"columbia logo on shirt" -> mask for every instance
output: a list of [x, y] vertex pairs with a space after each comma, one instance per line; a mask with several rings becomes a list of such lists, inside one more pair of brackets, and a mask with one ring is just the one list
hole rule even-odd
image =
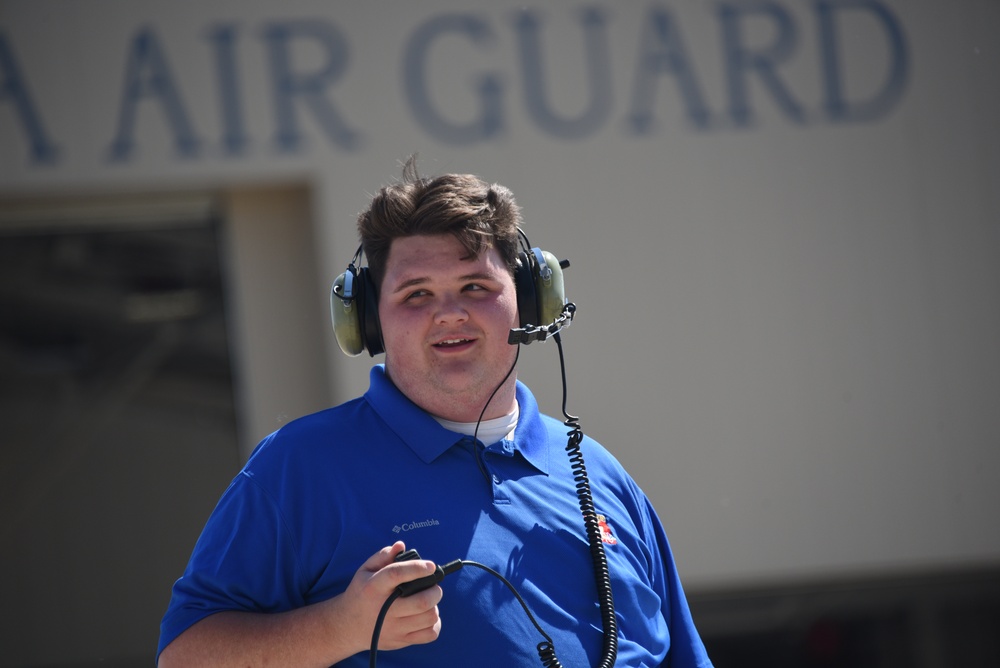
[[410, 522], [399, 525], [395, 525], [392, 530], [396, 534], [422, 528], [424, 528], [441, 525], [439, 521], [435, 519], [429, 519], [424, 521]]

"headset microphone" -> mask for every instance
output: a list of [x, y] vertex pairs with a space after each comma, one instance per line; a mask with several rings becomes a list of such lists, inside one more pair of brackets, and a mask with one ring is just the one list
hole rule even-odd
[[524, 327], [509, 330], [508, 343], [512, 345], [523, 344], [529, 344], [534, 341], [544, 341], [550, 336], [557, 334], [564, 328], [570, 325], [575, 315], [576, 305], [569, 301], [563, 306], [561, 315], [548, 326], [536, 326], [530, 324]]

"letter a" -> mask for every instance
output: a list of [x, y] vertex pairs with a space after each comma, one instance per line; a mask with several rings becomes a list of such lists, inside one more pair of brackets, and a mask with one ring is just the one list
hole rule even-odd
[[29, 140], [32, 160], [37, 163], [51, 164], [55, 161], [57, 150], [49, 139], [29, 93], [26, 83], [4, 33], [0, 32], [0, 103], [11, 101]]
[[197, 154], [198, 142], [156, 35], [151, 29], [145, 28], [135, 37], [126, 67], [126, 73], [116, 135], [110, 146], [110, 157], [112, 161], [124, 161], [129, 159], [134, 148], [134, 131], [138, 103], [145, 97], [156, 97], [161, 104], [167, 120], [174, 134], [174, 143], [179, 154], [185, 157], [193, 157]]

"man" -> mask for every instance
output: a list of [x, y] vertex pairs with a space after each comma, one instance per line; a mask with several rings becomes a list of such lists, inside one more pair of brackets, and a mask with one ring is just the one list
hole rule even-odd
[[[411, 159], [400, 183], [382, 189], [358, 219], [371, 291], [377, 295], [377, 321], [366, 318], [369, 351], [384, 347], [385, 361], [371, 370], [370, 388], [363, 397], [288, 424], [264, 440], [224, 494], [198, 542], [185, 573], [177, 583], [161, 629], [159, 666], [366, 666], [378, 614], [399, 585], [435, 573], [435, 564], [467, 559], [499, 572], [524, 601], [524, 609], [507, 585], [481, 568], [464, 568], [435, 585], [393, 601], [379, 630], [377, 660], [381, 666], [538, 666], [542, 628], [563, 666], [598, 666], [606, 646], [592, 558], [577, 492], [579, 473], [565, 451], [567, 426], [540, 414], [532, 394], [513, 374], [519, 346], [508, 344], [508, 333], [521, 324], [514, 275], [518, 263], [520, 211], [508, 189], [465, 174], [419, 179]], [[596, 442], [584, 436], [581, 442], [613, 591], [618, 666], [711, 667], [692, 620], [663, 529], [649, 502], [618, 462]], [[395, 561], [406, 547], [416, 547], [423, 558]]]

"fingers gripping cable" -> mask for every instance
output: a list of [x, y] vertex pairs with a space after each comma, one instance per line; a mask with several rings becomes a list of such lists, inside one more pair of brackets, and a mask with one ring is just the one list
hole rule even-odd
[[[562, 668], [555, 654], [552, 638], [544, 631], [533, 615], [525, 602], [512, 584], [497, 571], [477, 562], [469, 560], [455, 560], [443, 566], [438, 565], [434, 573], [399, 585], [387, 599], [379, 613], [373, 633], [369, 656], [369, 668], [376, 668], [378, 641], [383, 623], [389, 609], [395, 600], [418, 593], [442, 581], [444, 577], [466, 566], [479, 568], [500, 579], [512, 593], [533, 625], [545, 639], [536, 646], [544, 667], [549, 668]], [[395, 561], [406, 561], [420, 558], [416, 550], [410, 549], [397, 556]]]

